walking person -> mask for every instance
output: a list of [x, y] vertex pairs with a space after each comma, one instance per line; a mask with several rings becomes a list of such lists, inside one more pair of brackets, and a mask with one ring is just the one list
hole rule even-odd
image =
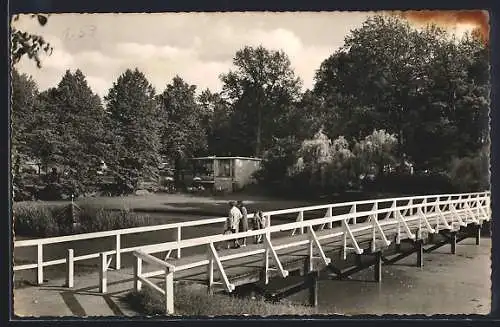
[[[253, 230], [259, 230], [264, 228], [265, 227], [264, 223], [265, 223], [263, 215], [263, 212], [259, 210], [258, 209], [254, 215], [253, 224]], [[255, 238], [255, 243], [257, 244], [262, 243], [263, 234], [259, 235], [256, 235]]]
[[[244, 232], [248, 231], [249, 227], [248, 220], [248, 215], [246, 207], [244, 205], [243, 201], [239, 200], [237, 204], [239, 211], [240, 209], [241, 217], [239, 227], [240, 227], [239, 231]], [[241, 244], [242, 248], [246, 246], [246, 237], [240, 239]]]
[[[226, 221], [224, 229], [224, 234], [233, 234], [238, 233], [239, 225], [242, 215], [240, 211], [237, 207], [235, 202], [230, 200], [229, 204], [230, 208], [227, 220]], [[234, 249], [239, 247], [239, 243], [237, 239], [232, 240], [233, 245]], [[230, 240], [227, 244], [227, 248], [230, 248], [231, 242]]]

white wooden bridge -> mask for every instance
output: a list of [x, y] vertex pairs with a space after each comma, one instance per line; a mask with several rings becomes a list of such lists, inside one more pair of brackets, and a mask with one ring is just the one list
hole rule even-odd
[[[210, 292], [222, 289], [231, 293], [237, 286], [260, 282], [266, 284], [273, 278], [285, 278], [294, 273], [305, 276], [304, 284], [310, 291], [311, 304], [315, 305], [317, 301], [317, 280], [319, 271], [327, 269], [339, 279], [374, 264], [375, 279], [380, 282], [382, 277], [381, 263], [391, 263], [416, 252], [418, 266], [422, 265], [423, 253], [449, 243], [453, 254], [457, 242], [468, 237], [475, 237], [478, 245], [481, 223], [490, 220], [490, 192], [432, 195], [370, 200], [330, 204], [265, 212], [267, 226], [263, 229], [230, 235], [209, 235], [182, 240], [183, 229], [195, 227], [201, 229], [208, 225], [223, 225], [225, 217], [109, 231], [39, 239], [15, 241], [14, 248], [37, 247], [37, 262], [14, 266], [14, 271], [36, 269], [38, 285], [44, 282], [44, 266], [65, 265], [67, 287], [74, 287], [74, 262], [99, 258], [99, 292], [107, 293], [107, 270], [121, 268], [121, 256], [126, 253], [134, 255], [134, 290], [140, 290], [145, 285], [165, 295], [166, 313], [174, 313], [174, 283], [180, 280], [206, 284]], [[147, 244], [124, 248], [123, 239], [127, 235], [175, 229], [176, 239], [157, 244]], [[83, 255], [75, 255], [70, 243], [79, 240], [96, 240], [114, 237], [114, 248]], [[69, 243], [66, 257], [44, 262], [43, 247], [56, 243]], [[248, 246], [236, 249], [225, 249], [226, 242], [243, 237], [248, 237]], [[353, 268], [342, 269], [343, 263], [353, 254], [357, 260]], [[261, 234], [265, 242], [253, 245], [252, 238]], [[195, 248], [191, 255], [181, 257], [182, 249]], [[367, 264], [363, 257], [371, 257]], [[198, 234], [204, 235], [202, 229]]]

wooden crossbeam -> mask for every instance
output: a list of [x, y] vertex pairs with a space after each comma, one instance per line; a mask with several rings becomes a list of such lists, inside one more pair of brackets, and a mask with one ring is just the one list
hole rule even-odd
[[460, 214], [457, 210], [455, 206], [451, 204], [450, 205], [450, 211], [451, 211], [458, 222], [460, 226], [467, 226], [467, 225], [463, 220]]
[[[437, 205], [436, 208], [436, 210], [438, 214], [438, 225], [440, 228], [439, 223], [441, 219], [443, 223], [444, 227], [449, 230], [453, 228], [449, 225], [449, 224], [441, 209], [439, 205]], [[436, 229], [438, 229], [437, 227]]]
[[342, 225], [344, 230], [343, 233], [343, 259], [346, 260], [347, 256], [347, 237], [349, 237], [356, 253], [358, 254], [362, 254], [364, 250], [360, 248], [346, 220], [345, 218], [343, 221], [342, 219]]
[[408, 238], [413, 240], [414, 238], [415, 240], [415, 234], [412, 233], [406, 221], [401, 214], [400, 210], [396, 210], [396, 216], [398, 220], [397, 230], [397, 234], [396, 243], [400, 245], [401, 237], [401, 225], [402, 225]]
[[479, 220], [476, 215], [472, 210], [472, 209], [467, 201], [465, 205], [467, 211], [470, 215], [469, 216], [472, 222], [477, 223], [479, 223]]
[[221, 275], [226, 291], [231, 292], [235, 289], [235, 286], [229, 282], [228, 278], [225, 272], [224, 268], [220, 259], [213, 243], [209, 243], [209, 250], [212, 257], [213, 261], [217, 267]]
[[485, 209], [484, 208], [482, 202], [481, 205], [479, 207], [480, 211], [483, 215], [485, 219], [486, 220], [488, 221], [489, 220], [489, 216]]
[[[297, 229], [298, 229], [300, 234], [303, 234], [304, 232], [304, 227], [299, 227], [301, 228], [294, 228], [291, 234], [293, 237], [296, 233]], [[297, 222], [302, 222], [304, 219], [303, 215], [303, 211], [300, 211], [297, 216], [296, 221]]]
[[326, 257], [326, 256], [322, 247], [312, 226], [310, 226], [309, 229], [309, 241], [310, 239], [309, 248], [309, 270], [312, 271], [313, 266], [312, 261], [312, 259], [316, 257], [313, 256], [314, 244], [318, 249], [318, 251], [320, 255], [320, 257], [325, 265], [328, 265], [331, 261], [331, 259]]
[[391, 244], [391, 240], [390, 242], [385, 235], [385, 234], [378, 221], [377, 215], [373, 215], [372, 220], [372, 241], [371, 248], [372, 252], [375, 252], [376, 248], [376, 241], [377, 231], [380, 236], [385, 245], [385, 246], [389, 246]]
[[[318, 230], [323, 230], [327, 225], [327, 228], [331, 229], [333, 226], [332, 222], [328, 222], [321, 225], [320, 226]], [[324, 218], [328, 218], [332, 217], [332, 208], [330, 207], [328, 207], [326, 212], [324, 216]]]
[[265, 269], [266, 281], [265, 279], [266, 284], [267, 284], [269, 280], [268, 271], [272, 269], [269, 268], [269, 254], [271, 254], [271, 258], [272, 257], [277, 268], [280, 272], [283, 278], [287, 277], [289, 273], [288, 271], [284, 269], [274, 248], [270, 240], [268, 235], [266, 233], [264, 240], [264, 244], [266, 248], [265, 255]]
[[425, 213], [422, 210], [422, 208], [418, 208], [417, 211], [419, 216], [419, 220], [424, 222], [424, 224], [426, 228], [429, 233], [435, 233], [436, 231], [430, 224]]

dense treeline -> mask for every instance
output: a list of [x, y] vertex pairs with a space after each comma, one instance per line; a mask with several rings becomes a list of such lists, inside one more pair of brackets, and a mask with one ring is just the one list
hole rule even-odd
[[64, 170], [59, 177], [77, 193], [89, 192], [96, 184], [96, 169], [103, 160], [125, 190], [134, 190], [140, 180], [156, 177], [161, 157], [168, 159], [174, 167], [181, 168], [185, 159], [197, 155], [230, 155], [263, 157], [263, 167], [257, 177], [262, 184], [318, 192], [334, 192], [359, 187], [362, 179], [380, 179], [395, 168], [402, 174], [439, 173], [454, 187], [464, 191], [485, 188], [488, 184], [488, 150], [489, 67], [488, 48], [475, 33], [456, 39], [435, 26], [417, 31], [402, 20], [383, 16], [374, 16], [346, 37], [344, 46], [323, 61], [317, 71], [313, 89], [302, 92], [300, 79], [295, 74], [288, 56], [283, 52], [248, 46], [238, 51], [233, 58], [234, 69], [219, 76], [224, 86], [219, 94], [208, 89], [201, 92], [178, 76], [169, 81], [164, 90], [156, 91], [143, 73], [136, 69], [126, 70], [115, 82], [104, 99], [100, 99], [89, 87], [81, 70], [67, 71], [56, 87], [40, 93], [33, 79], [14, 70], [12, 77], [12, 156], [15, 187], [28, 183], [20, 168], [29, 160], [39, 160], [44, 170], [56, 165]]

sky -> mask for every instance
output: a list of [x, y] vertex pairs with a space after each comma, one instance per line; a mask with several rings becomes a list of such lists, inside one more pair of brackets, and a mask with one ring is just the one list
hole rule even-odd
[[[314, 73], [323, 61], [343, 44], [345, 36], [353, 29], [358, 28], [373, 12], [262, 13], [200, 13], [116, 14], [54, 14], [50, 16], [47, 24], [42, 27], [28, 16], [23, 16], [13, 25], [19, 29], [42, 36], [54, 47], [51, 56], [42, 55], [42, 69], [37, 68], [34, 61], [24, 58], [15, 66], [19, 71], [32, 76], [42, 91], [57, 85], [67, 69], [73, 71], [78, 68], [86, 75], [88, 84], [101, 97], [105, 95], [119, 76], [128, 68], [137, 68], [144, 72], [159, 94], [177, 74], [188, 83], [197, 85], [198, 93], [207, 88], [213, 91], [220, 91], [222, 86], [219, 76], [233, 69], [232, 60], [236, 52], [246, 45], [253, 46], [262, 45], [268, 49], [282, 50], [289, 56], [294, 72], [303, 80], [303, 89], [312, 88]], [[455, 23], [452, 30], [459, 34], [474, 27], [467, 23]]]

